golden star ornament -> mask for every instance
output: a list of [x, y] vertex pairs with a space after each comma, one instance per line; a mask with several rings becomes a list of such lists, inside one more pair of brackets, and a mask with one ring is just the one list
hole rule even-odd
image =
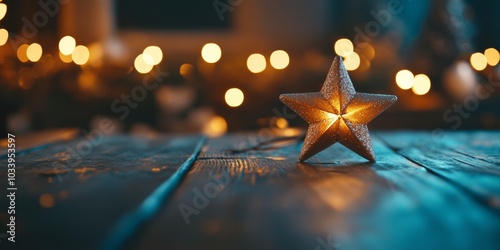
[[369, 122], [397, 101], [397, 97], [393, 95], [389, 95], [362, 93], [357, 93], [354, 88], [351, 80], [341, 58], [338, 55], [334, 60], [320, 92], [307, 93], [287, 94], [280, 95], [280, 100], [287, 106], [310, 124], [300, 153], [299, 160], [304, 161], [327, 148], [337, 142], [338, 142], [370, 161], [374, 163], [375, 159], [367, 124]]

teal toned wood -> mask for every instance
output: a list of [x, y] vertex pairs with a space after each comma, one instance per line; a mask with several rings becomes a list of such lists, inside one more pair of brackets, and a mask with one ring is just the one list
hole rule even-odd
[[486, 132], [474, 131], [472, 132], [446, 132], [442, 134], [418, 133], [407, 132], [391, 133], [380, 133], [381, 138], [394, 150], [409, 160], [423, 167], [446, 180], [446, 181], [455, 185], [478, 200], [484, 203], [500, 213], [500, 132]]
[[[153, 218], [142, 227], [136, 228], [133, 235], [125, 243], [125, 249], [499, 249], [500, 218], [498, 202], [500, 162], [500, 133], [483, 131], [461, 132], [447, 132], [445, 137], [432, 139], [431, 132], [396, 131], [371, 133], [377, 162], [371, 163], [338, 144], [302, 163], [298, 161], [301, 144], [294, 141], [277, 141], [276, 145], [267, 145], [268, 150], [255, 150], [232, 153], [238, 149], [249, 148], [262, 139], [262, 133], [240, 133], [209, 140], [170, 199], [166, 200]], [[133, 211], [178, 169], [194, 152], [203, 137], [197, 136], [170, 136], [150, 138], [121, 136], [107, 138], [77, 162], [70, 149], [77, 149], [85, 139], [81, 138], [67, 142], [60, 142], [28, 152], [18, 158], [18, 242], [15, 246], [21, 249], [95, 249], [100, 246], [120, 220]], [[0, 178], [6, 179], [6, 161], [1, 159]], [[4, 189], [0, 191], [0, 207], [6, 207], [7, 202]], [[53, 199], [53, 205], [41, 202], [42, 194]], [[7, 224], [5, 210], [0, 210], [0, 222]]]
[[[271, 152], [250, 152], [240, 155], [221, 154], [224, 148], [237, 147], [246, 136], [231, 136], [210, 142], [205, 152], [194, 166], [192, 171], [168, 206], [142, 235], [132, 249], [156, 249], [160, 246], [170, 249], [202, 249], [206, 248], [223, 249], [430, 249], [467, 249], [474, 248], [493, 249], [500, 244], [497, 234], [500, 227], [500, 218], [492, 211], [472, 198], [454, 185], [431, 173], [421, 166], [396, 153], [381, 140], [374, 138], [373, 142], [378, 161], [372, 164], [338, 144], [303, 164], [297, 161], [300, 145], [293, 145]], [[214, 175], [221, 180], [220, 191], [212, 198], [203, 191], [216, 182], [206, 176]], [[198, 212], [190, 214], [188, 222], [179, 208], [185, 204]], [[206, 205], [201, 197], [200, 192], [204, 194]]]
[[[125, 136], [104, 139], [87, 154], [78, 154], [80, 145], [86, 145], [87, 139], [83, 138], [54, 145], [17, 157], [17, 184], [16, 208], [18, 249], [96, 249], [110, 232], [122, 216], [135, 208], [164, 181], [169, 178], [186, 159], [191, 156], [202, 137], [198, 136], [182, 137], [137, 138]], [[1, 188], [1, 208], [7, 208], [6, 191]], [[48, 197], [53, 203], [52, 207], [44, 208], [41, 202], [42, 197]], [[0, 177], [3, 184], [7, 177], [4, 168], [7, 164], [2, 160], [2, 173]], [[2, 224], [7, 224], [6, 210], [1, 209]]]

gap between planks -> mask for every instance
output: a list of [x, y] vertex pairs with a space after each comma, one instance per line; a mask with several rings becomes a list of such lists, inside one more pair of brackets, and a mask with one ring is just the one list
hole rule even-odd
[[130, 238], [143, 225], [156, 215], [162, 206], [171, 195], [177, 190], [185, 176], [190, 170], [193, 165], [196, 161], [207, 141], [207, 137], [202, 137], [196, 146], [193, 153], [191, 155], [177, 170], [171, 177], [167, 179], [161, 184], [134, 210], [124, 215], [112, 229], [108, 235], [99, 249], [120, 249]]

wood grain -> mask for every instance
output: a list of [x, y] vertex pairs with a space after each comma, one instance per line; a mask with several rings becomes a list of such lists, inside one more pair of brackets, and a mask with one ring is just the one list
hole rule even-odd
[[[87, 155], [81, 155], [81, 162], [77, 164], [69, 164], [75, 156], [70, 153], [72, 148], [76, 151], [79, 145], [87, 141], [84, 138], [54, 145], [29, 153], [17, 158], [17, 225], [18, 241], [15, 246], [21, 249], [96, 249], [113, 227], [124, 214], [134, 209], [165, 180], [169, 178], [186, 159], [192, 154], [195, 147], [201, 140], [201, 136], [147, 138], [123, 136], [105, 138]], [[40, 202], [42, 195], [52, 197], [54, 205], [45, 209]], [[1, 208], [7, 207], [5, 189], [1, 188]], [[2, 224], [7, 224], [6, 210], [0, 210]], [[7, 180], [6, 174], [3, 170], [0, 179]], [[5, 161], [1, 161], [2, 167], [6, 165]]]
[[[483, 205], [476, 202], [458, 188], [395, 152], [378, 139], [373, 142], [378, 161], [372, 164], [339, 145], [334, 146], [305, 163], [297, 163], [300, 143], [270, 152], [250, 152], [237, 155], [225, 154], [227, 148], [237, 147], [245, 139], [245, 135], [234, 135], [211, 142], [174, 198], [148, 229], [143, 232], [130, 249], [468, 249], [472, 248], [493, 249], [500, 244], [496, 235], [500, 227], [500, 218]], [[202, 191], [213, 182], [209, 176], [222, 179], [228, 175], [229, 183], [220, 186], [219, 192], [213, 198], [207, 197], [208, 203], [198, 209], [193, 202], [197, 190]], [[182, 203], [197, 210], [199, 214], [191, 214], [188, 224], [179, 209]]]
[[397, 153], [435, 173], [463, 190], [465, 194], [469, 195], [500, 213], [500, 132], [477, 132], [446, 132], [441, 136], [434, 136], [430, 133], [424, 132], [414, 132], [382, 133], [378, 134], [388, 146], [394, 149]]
[[[240, 133], [210, 140], [172, 196], [153, 218], [127, 241], [125, 249], [499, 249], [500, 216], [495, 201], [498, 196], [500, 137], [498, 132], [473, 131], [447, 133], [444, 138], [426, 140], [431, 132], [396, 131], [373, 133], [373, 144], [378, 161], [372, 164], [340, 145], [336, 145], [302, 163], [297, 161], [302, 144], [292, 140], [280, 141], [257, 150], [250, 150], [234, 153], [236, 149], [248, 149], [257, 142], [274, 138], [262, 133]], [[91, 152], [83, 155], [86, 138], [50, 144], [25, 153], [18, 158], [17, 203], [19, 241], [16, 246], [22, 249], [96, 249], [124, 216], [133, 211], [179, 169], [202, 139], [200, 136], [168, 136], [147, 138], [143, 137], [116, 136], [104, 139], [91, 148]], [[0, 189], [0, 207], [8, 207], [4, 189]], [[5, 162], [2, 158], [0, 178], [6, 179]], [[53, 204], [42, 205], [41, 196], [52, 198]], [[7, 223], [6, 210], [0, 210], [0, 222]]]

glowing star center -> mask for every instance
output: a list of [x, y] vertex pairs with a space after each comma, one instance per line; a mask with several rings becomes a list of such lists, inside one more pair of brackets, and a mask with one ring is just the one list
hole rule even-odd
[[327, 115], [327, 119], [331, 120], [335, 120], [334, 121], [338, 119], [340, 117], [337, 115], [332, 113], [328, 113]]
[[333, 122], [338, 121], [336, 120], [341, 119], [343, 120], [348, 118], [349, 113], [344, 113], [340, 115], [338, 115], [334, 113], [326, 113], [326, 119], [331, 120]]

